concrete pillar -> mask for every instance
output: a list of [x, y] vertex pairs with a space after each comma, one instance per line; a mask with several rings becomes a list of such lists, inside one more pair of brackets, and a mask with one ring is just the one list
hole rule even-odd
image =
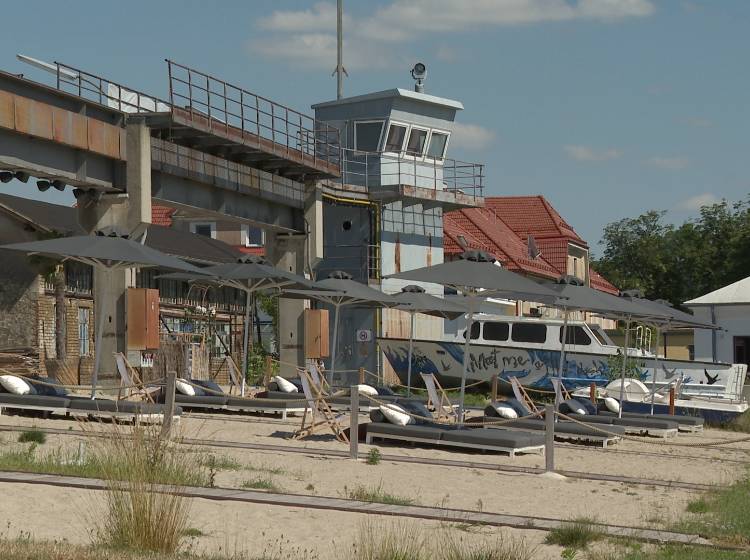
[[322, 192], [317, 183], [306, 183], [305, 188], [306, 197], [304, 212], [305, 224], [308, 236], [307, 243], [307, 263], [304, 263], [311, 269], [307, 272], [312, 272], [323, 258], [324, 237], [323, 234], [323, 209]]
[[[79, 202], [78, 211], [79, 223], [88, 232], [111, 229], [123, 234], [142, 233], [141, 225], [151, 223], [151, 160], [149, 131], [142, 118], [130, 119], [126, 127], [126, 148], [127, 152], [126, 173], [127, 195], [104, 195], [96, 202], [84, 199]], [[103, 271], [95, 268], [94, 276], [95, 321], [104, 320], [102, 336], [99, 374], [100, 378], [114, 375], [115, 367], [113, 356], [114, 352], [126, 352], [126, 288], [135, 286], [135, 275], [133, 270]], [[106, 310], [102, 317], [100, 309]]]
[[[279, 332], [278, 349], [280, 356], [281, 363], [280, 375], [288, 377], [296, 377], [295, 365], [304, 365], [304, 300], [279, 298]], [[266, 245], [266, 251], [267, 259], [276, 267], [302, 275], [305, 267], [305, 239], [303, 235], [291, 236], [284, 234], [271, 235]]]

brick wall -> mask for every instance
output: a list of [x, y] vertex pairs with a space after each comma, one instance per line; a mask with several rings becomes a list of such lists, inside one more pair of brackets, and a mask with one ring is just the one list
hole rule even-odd
[[38, 277], [29, 266], [26, 256], [6, 251], [1, 251], [0, 256], [3, 272], [0, 284], [0, 348], [37, 348], [36, 308], [39, 286]]

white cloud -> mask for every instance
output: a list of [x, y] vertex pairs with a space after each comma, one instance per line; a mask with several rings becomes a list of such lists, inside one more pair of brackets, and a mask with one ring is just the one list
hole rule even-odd
[[703, 193], [684, 200], [677, 205], [677, 209], [688, 211], [698, 211], [701, 207], [718, 203], [720, 199], [712, 193]]
[[453, 130], [450, 141], [450, 149], [457, 148], [474, 151], [487, 149], [491, 145], [495, 138], [495, 132], [480, 125], [455, 122], [453, 125]]
[[564, 145], [564, 150], [569, 157], [577, 161], [588, 162], [597, 162], [610, 160], [619, 158], [622, 154], [622, 151], [612, 148], [599, 150], [583, 145]]
[[683, 169], [689, 165], [689, 160], [684, 157], [653, 157], [647, 160], [647, 164], [667, 170], [679, 170]]
[[[546, 23], [577, 20], [605, 22], [652, 15], [655, 9], [651, 0], [394, 0], [370, 13], [357, 17], [345, 13], [344, 34], [348, 43], [345, 50], [345, 66], [353, 67], [375, 59], [382, 66], [394, 63], [403, 53], [403, 48], [385, 49], [388, 44], [396, 45], [416, 40], [423, 34], [436, 33], [447, 34], [482, 28]], [[336, 9], [335, 2], [317, 2], [312, 8], [303, 10], [278, 10], [259, 20], [257, 26], [266, 33], [250, 43], [250, 48], [265, 55], [304, 64], [322, 65], [321, 60], [325, 58], [329, 67], [335, 65], [335, 57], [331, 57], [331, 45], [335, 46]], [[446, 46], [441, 60], [448, 60], [452, 56], [450, 47]]]

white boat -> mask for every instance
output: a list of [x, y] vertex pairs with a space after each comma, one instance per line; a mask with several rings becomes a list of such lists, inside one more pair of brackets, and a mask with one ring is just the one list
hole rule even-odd
[[[559, 376], [563, 320], [555, 319], [478, 314], [473, 327], [466, 384], [482, 381], [490, 382], [494, 374], [506, 381], [512, 376], [517, 378], [523, 386], [535, 389], [552, 390], [551, 378]], [[712, 402], [741, 403], [732, 412], [741, 413], [748, 408], [742, 396], [747, 370], [747, 365], [660, 358], [655, 371], [654, 354], [646, 349], [628, 348], [627, 375], [651, 387], [655, 376], [655, 389], [662, 392], [679, 381], [681, 386], [681, 397], [708, 399]], [[619, 378], [622, 365], [622, 351], [599, 326], [572, 320], [568, 322], [568, 332], [562, 381], [569, 390], [595, 385], [603, 387]], [[464, 329], [454, 339], [441, 341], [415, 339], [412, 364], [413, 380], [420, 373], [434, 373], [444, 387], [460, 385], [464, 350]], [[378, 339], [380, 346], [402, 383], [406, 384], [409, 341], [403, 338], [383, 337]], [[509, 389], [508, 384], [501, 381], [500, 390]]]

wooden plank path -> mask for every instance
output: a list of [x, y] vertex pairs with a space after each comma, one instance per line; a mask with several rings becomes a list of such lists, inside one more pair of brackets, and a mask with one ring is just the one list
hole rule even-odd
[[[519, 529], [548, 531], [566, 524], [565, 520], [546, 518], [413, 505], [391, 505], [331, 497], [287, 494], [223, 488], [179, 487], [178, 494], [188, 497], [217, 501], [231, 501], [294, 508], [329, 510], [374, 515], [383, 515], [467, 524], [510, 527]], [[697, 535], [643, 528], [594, 523], [601, 532], [611, 537], [620, 537], [654, 542], [685, 545], [714, 546], [710, 541]], [[35, 484], [91, 490], [104, 490], [107, 486], [106, 481], [86, 478], [14, 472], [1, 472], [0, 483], [12, 483]]]
[[[652, 479], [567, 470], [557, 470], [557, 474], [576, 479], [671, 488], [700, 492], [716, 490], [726, 485], [696, 483], [668, 480]], [[186, 439], [181, 440], [186, 444], [207, 447], [214, 447], [232, 449], [240, 449], [344, 458], [349, 458], [349, 451], [296, 446], [215, 440]], [[383, 453], [380, 460], [403, 463], [466, 468], [512, 473], [539, 475], [546, 471], [542, 468], [462, 460], [440, 459], [387, 454]], [[82, 437], [103, 437], [107, 434], [55, 428], [36, 428], [46, 433]], [[0, 431], [18, 432], [29, 428], [26, 427], [0, 426]], [[358, 454], [360, 459], [366, 458], [365, 451]]]

